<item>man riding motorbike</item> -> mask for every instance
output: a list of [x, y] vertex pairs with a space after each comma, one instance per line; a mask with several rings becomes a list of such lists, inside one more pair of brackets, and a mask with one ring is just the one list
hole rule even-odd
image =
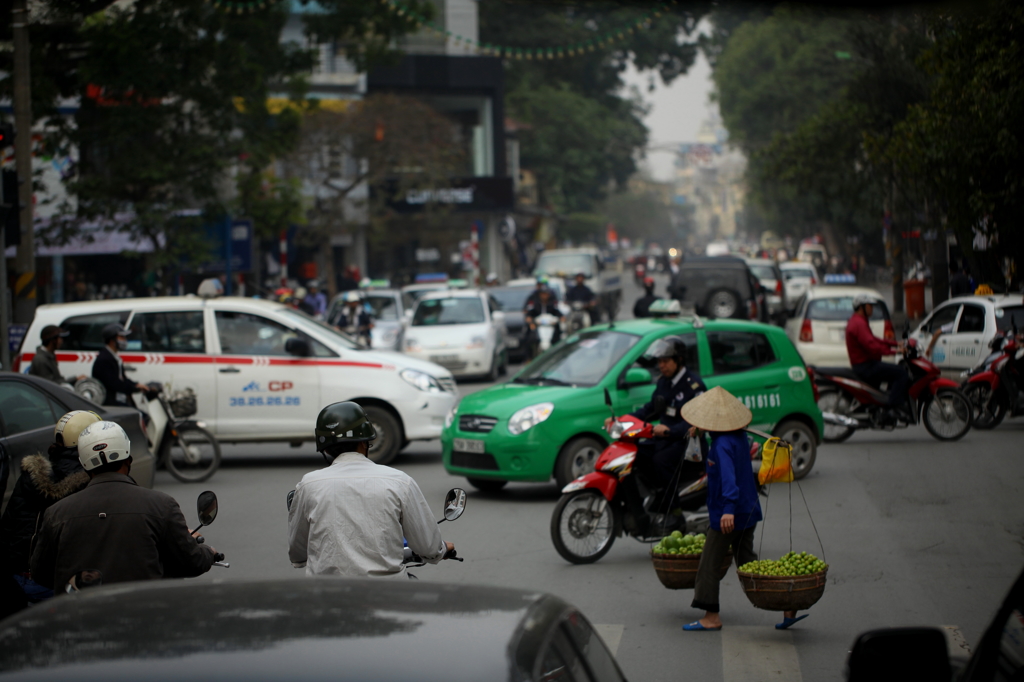
[[566, 294], [566, 299], [568, 303], [580, 302], [584, 304], [586, 310], [591, 310], [596, 307], [597, 299], [595, 293], [585, 284], [586, 276], [584, 272], [576, 273], [574, 286], [569, 289]]
[[165, 493], [140, 487], [129, 475], [132, 461], [129, 438], [121, 426], [113, 422], [100, 421], [90, 425], [79, 434], [77, 447], [80, 462], [90, 478], [84, 489], [57, 502], [45, 511], [30, 562], [34, 581], [51, 589], [64, 585], [82, 569], [95, 569], [101, 573], [104, 584], [141, 580], [198, 576], [212, 568], [216, 551], [212, 546], [198, 543], [191, 533], [176, 501]]
[[64, 377], [60, 372], [56, 355], [63, 343], [63, 338], [69, 335], [67, 331], [57, 326], [47, 325], [41, 332], [41, 345], [37, 347], [36, 353], [31, 362], [29, 374], [47, 379], [58, 384], [68, 383], [73, 384], [77, 381], [83, 379], [86, 375], [81, 375]]
[[524, 312], [537, 305], [540, 301], [541, 292], [545, 290], [549, 293], [551, 304], [557, 304], [558, 300], [556, 293], [549, 287], [549, 279], [547, 275], [540, 274], [536, 278], [536, 286], [534, 291], [530, 293], [524, 305]]
[[[852, 369], [864, 382], [876, 386], [882, 382], [888, 382], [889, 386], [887, 420], [896, 421], [898, 411], [905, 411], [910, 378], [904, 367], [881, 362], [882, 357], [902, 349], [902, 345], [894, 341], [874, 336], [869, 324], [876, 298], [867, 294], [859, 294], [853, 298], [854, 313], [848, 322], [845, 332], [845, 339]], [[913, 421], [909, 415], [903, 415], [909, 421]]]
[[57, 423], [54, 430], [54, 442], [49, 446], [47, 455], [35, 454], [24, 457], [21, 462], [21, 472], [0, 522], [0, 546], [5, 559], [4, 572], [12, 574], [25, 592], [29, 602], [36, 602], [53, 596], [52, 590], [38, 585], [31, 578], [30, 566], [31, 544], [45, 510], [60, 500], [83, 489], [90, 479], [79, 462], [77, 446], [79, 435], [88, 426], [102, 419], [92, 411], [77, 410], [65, 414]]
[[362, 339], [368, 348], [371, 343], [371, 331], [373, 327], [373, 318], [363, 307], [361, 294], [357, 291], [350, 291], [345, 293], [343, 298], [344, 306], [334, 323], [338, 328], [358, 338]]
[[[678, 480], [687, 480], [699, 477], [703, 472], [703, 463], [682, 460], [690, 426], [680, 415], [680, 410], [688, 401], [705, 392], [706, 387], [700, 376], [686, 367], [686, 345], [681, 337], [673, 335], [655, 341], [641, 358], [641, 364], [651, 367], [656, 365], [661, 375], [649, 402], [633, 412], [632, 416], [648, 422], [660, 419], [660, 423], [654, 427], [655, 442], [640, 443], [634, 464], [635, 471], [650, 488], [663, 491], [662, 497], [670, 496], [674, 491], [670, 490], [678, 468], [680, 472]], [[643, 512], [643, 504], [634, 476], [623, 480], [624, 492], [631, 511], [641, 527], [638, 535], [645, 535], [650, 521]], [[612, 418], [605, 420], [606, 431], [611, 425]], [[701, 440], [702, 452], [707, 445]]]
[[123, 362], [118, 353], [127, 349], [127, 337], [131, 331], [114, 322], [103, 327], [101, 334], [104, 346], [97, 355], [92, 368], [92, 376], [103, 384], [106, 394], [103, 404], [130, 407], [135, 407], [131, 400], [131, 393], [148, 391], [148, 387], [143, 384], [131, 381], [126, 378]]
[[307, 575], [337, 575], [356, 577], [401, 575], [403, 571], [403, 537], [412, 550], [427, 562], [436, 563], [455, 550], [452, 543], [443, 541], [434, 516], [415, 481], [404, 472], [372, 462], [368, 457], [370, 441], [376, 438], [376, 431], [357, 402], [340, 402], [326, 406], [319, 414], [315, 427], [316, 449], [331, 463], [326, 468], [306, 474], [296, 487], [288, 517], [290, 561], [295, 568], [304, 568]]
[[654, 294], [655, 281], [652, 277], [648, 276], [644, 278], [643, 283], [645, 290], [645, 295], [639, 298], [634, 305], [633, 313], [635, 318], [641, 318], [650, 317], [649, 307], [656, 301], [661, 299]]
[[[525, 324], [524, 329], [526, 336], [525, 343], [533, 357], [538, 342], [537, 327], [537, 318], [545, 314], [553, 315], [561, 320], [563, 316], [550, 289], [545, 286], [537, 290], [538, 298], [537, 302], [529, 306], [524, 314]], [[561, 335], [561, 329], [560, 324], [555, 324], [551, 341], [552, 346], [559, 342]]]

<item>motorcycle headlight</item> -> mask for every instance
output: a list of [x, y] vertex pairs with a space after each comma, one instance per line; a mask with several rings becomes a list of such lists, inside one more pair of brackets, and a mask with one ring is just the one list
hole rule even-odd
[[418, 389], [422, 391], [433, 393], [441, 393], [443, 390], [438, 381], [430, 375], [413, 369], [405, 369], [398, 374], [407, 382]]
[[622, 435], [625, 431], [628, 425], [617, 421], [613, 423], [609, 432], [610, 437], [614, 440], [618, 440]]
[[445, 418], [444, 425], [446, 429], [450, 427], [453, 423], [458, 411], [458, 407], [457, 405], [449, 410]]
[[528, 430], [534, 426], [548, 419], [553, 411], [553, 404], [549, 402], [534, 405], [524, 408], [518, 411], [510, 418], [508, 427], [509, 431], [512, 435], [518, 435]]
[[467, 349], [480, 349], [485, 348], [486, 338], [482, 336], [476, 336], [471, 339], [469, 345], [468, 343]]

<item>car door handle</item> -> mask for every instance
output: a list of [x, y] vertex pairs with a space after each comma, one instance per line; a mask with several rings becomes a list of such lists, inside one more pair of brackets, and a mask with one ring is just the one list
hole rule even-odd
[[240, 373], [240, 369], [236, 367], [226, 367], [218, 370], [221, 373]]

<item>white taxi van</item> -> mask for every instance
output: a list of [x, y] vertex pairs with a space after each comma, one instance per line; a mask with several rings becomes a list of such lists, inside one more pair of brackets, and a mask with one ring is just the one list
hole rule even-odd
[[367, 350], [339, 331], [283, 304], [250, 298], [224, 297], [209, 299], [188, 296], [109, 300], [39, 306], [16, 359], [15, 370], [27, 371], [45, 325], [58, 325], [69, 332], [57, 357], [64, 375], [91, 374], [92, 365], [102, 345], [101, 328], [113, 322], [131, 328], [127, 349], [121, 353], [129, 378], [142, 383], [159, 382], [171, 390], [192, 388], [197, 395], [198, 415], [221, 442], [269, 441], [312, 442], [315, 420], [322, 407], [333, 402], [351, 400], [361, 404], [379, 434], [371, 448], [371, 458], [380, 463], [390, 461], [409, 441], [439, 439], [446, 415], [459, 398], [452, 374], [442, 366], [392, 352]]

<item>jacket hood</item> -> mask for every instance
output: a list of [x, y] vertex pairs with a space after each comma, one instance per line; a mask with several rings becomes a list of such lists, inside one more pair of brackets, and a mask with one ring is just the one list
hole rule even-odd
[[21, 463], [22, 470], [28, 474], [32, 483], [43, 496], [55, 500], [59, 500], [83, 488], [90, 481], [87, 473], [78, 466], [78, 470], [56, 480], [53, 465], [47, 457], [37, 454], [25, 457]]

